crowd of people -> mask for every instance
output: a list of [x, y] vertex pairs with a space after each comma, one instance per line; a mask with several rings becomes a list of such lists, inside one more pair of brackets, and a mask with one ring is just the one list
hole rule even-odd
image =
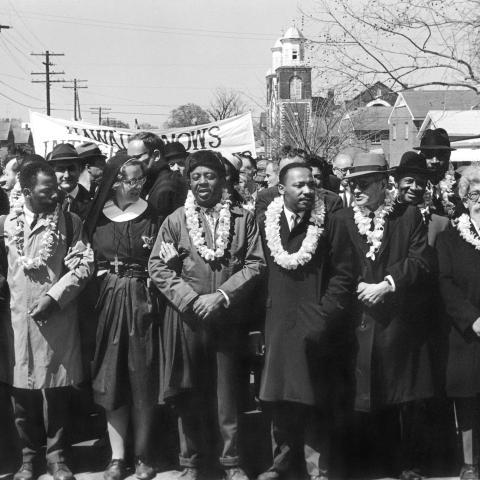
[[[415, 151], [405, 152], [396, 168], [389, 168], [384, 155], [350, 148], [328, 161], [287, 145], [261, 169], [249, 153], [227, 154], [204, 149], [189, 154], [180, 142], [166, 144], [154, 133], [142, 132], [129, 137], [128, 148], [107, 159], [94, 143], [57, 144], [45, 159], [34, 154], [8, 159], [0, 182], [2, 186], [0, 229], [0, 382], [10, 393], [22, 460], [13, 480], [31, 480], [39, 474], [35, 467], [41, 447], [46, 443], [46, 468], [55, 480], [73, 480], [68, 458], [68, 429], [72, 400], [89, 402], [88, 392], [104, 415], [111, 456], [104, 472], [104, 480], [123, 480], [132, 468], [138, 480], [151, 480], [157, 473], [152, 443], [155, 409], [162, 404], [178, 418], [178, 477], [185, 480], [208, 479], [212, 461], [221, 467], [227, 480], [324, 479], [374, 475], [416, 480], [452, 467], [457, 434], [462, 444], [461, 480], [477, 480], [480, 376], [480, 166], [470, 165], [454, 168], [450, 162], [451, 149], [447, 131], [428, 129]], [[257, 473], [242, 463], [240, 414], [255, 404], [271, 425], [272, 462]], [[131, 447], [135, 461], [129, 465]]]

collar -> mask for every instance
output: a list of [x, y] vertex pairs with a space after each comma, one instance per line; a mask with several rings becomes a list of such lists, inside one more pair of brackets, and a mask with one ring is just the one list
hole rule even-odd
[[296, 213], [292, 211], [289, 209], [284, 205], [283, 207], [285, 216], [286, 216], [290, 223], [292, 216], [297, 215], [301, 218], [302, 220], [305, 214], [305, 211], [300, 212]]
[[79, 192], [79, 185], [77, 184], [74, 189], [70, 192], [66, 193], [66, 197], [70, 197], [74, 199], [76, 198]]
[[26, 223], [27, 223], [30, 227], [34, 219], [35, 214], [25, 205], [23, 207], [23, 211]]
[[470, 217], [471, 224], [472, 224], [475, 230], [477, 235], [480, 237], [480, 232], [479, 225], [473, 220], [474, 219]]
[[125, 210], [121, 210], [112, 200], [108, 200], [105, 204], [103, 208], [103, 214], [110, 220], [114, 222], [126, 222], [134, 219], [141, 215], [148, 207], [148, 203], [144, 200], [140, 198], [138, 201], [128, 206]]

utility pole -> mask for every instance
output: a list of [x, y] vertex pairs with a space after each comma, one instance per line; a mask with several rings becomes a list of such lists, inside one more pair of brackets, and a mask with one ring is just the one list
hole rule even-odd
[[50, 62], [50, 57], [55, 56], [64, 56], [63, 52], [59, 54], [51, 52], [47, 51], [43, 53], [31, 53], [31, 55], [36, 56], [45, 56], [45, 62], [41, 62], [45, 65], [45, 72], [32, 72], [31, 75], [45, 75], [45, 80], [32, 80], [32, 83], [46, 83], [46, 97], [47, 111], [47, 115], [50, 116], [50, 91], [51, 83], [63, 83], [65, 80], [51, 80], [50, 77], [52, 75], [64, 75], [64, 72], [54, 72], [50, 71], [50, 67], [54, 65], [54, 64]]
[[88, 86], [82, 86], [77, 83], [83, 82], [87, 82], [87, 80], [83, 80], [77, 79], [75, 78], [74, 80], [64, 81], [67, 83], [73, 83], [73, 86], [63, 86], [63, 88], [68, 89], [73, 89], [74, 91], [74, 120], [76, 121], [80, 119], [81, 119], [80, 104], [79, 102], [78, 89], [83, 88], [88, 88]]
[[98, 107], [91, 107], [90, 110], [92, 110], [92, 113], [97, 113], [98, 111], [98, 124], [101, 125], [102, 119], [102, 113], [107, 113], [112, 109], [110, 108], [100, 106]]

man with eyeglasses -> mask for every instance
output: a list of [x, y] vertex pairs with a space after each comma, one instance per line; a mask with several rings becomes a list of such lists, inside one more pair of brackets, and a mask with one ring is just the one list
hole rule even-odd
[[83, 168], [82, 162], [77, 151], [73, 145], [66, 143], [55, 146], [51, 153], [47, 158], [55, 171], [58, 183], [59, 191], [63, 194], [60, 200], [62, 204], [62, 208], [64, 212], [72, 212], [76, 214], [84, 221], [87, 215], [91, 202], [91, 196], [87, 189], [79, 183], [80, 174]]
[[[349, 240], [355, 251], [358, 283], [356, 290], [355, 331], [357, 346], [355, 353], [355, 409], [358, 413], [355, 418], [356, 428], [353, 436], [353, 441], [368, 466], [375, 465], [392, 471], [375, 472], [384, 475], [397, 474], [412, 467], [405, 458], [399, 466], [391, 455], [401, 447], [403, 454], [408, 448], [408, 423], [402, 423], [403, 438], [396, 438], [400, 415], [402, 405], [417, 400], [428, 398], [434, 394], [427, 340], [422, 324], [425, 320], [414, 307], [416, 296], [423, 294], [418, 287], [419, 281], [430, 268], [427, 252], [427, 232], [418, 208], [408, 204], [395, 202], [392, 192], [387, 189], [389, 172], [384, 155], [372, 153], [360, 153], [355, 156], [350, 172], [346, 177], [354, 198], [354, 206], [340, 210], [337, 214], [338, 219], [346, 224]], [[401, 478], [413, 480], [412, 471], [403, 472]], [[369, 438], [367, 432], [377, 432]]]
[[141, 132], [129, 138], [127, 152], [129, 156], [140, 160], [147, 165], [147, 179], [143, 189], [142, 196], [159, 212], [160, 218], [160, 222], [179, 207], [184, 204], [188, 190], [187, 185], [183, 177], [176, 172], [172, 172], [165, 158], [165, 144], [159, 136], [151, 132]]
[[353, 163], [353, 159], [351, 155], [345, 152], [341, 152], [337, 154], [332, 163], [333, 175], [330, 174], [329, 183], [333, 191], [339, 195], [342, 201], [344, 207], [350, 207], [353, 201], [353, 197], [350, 191], [347, 180], [345, 178], [349, 171]]

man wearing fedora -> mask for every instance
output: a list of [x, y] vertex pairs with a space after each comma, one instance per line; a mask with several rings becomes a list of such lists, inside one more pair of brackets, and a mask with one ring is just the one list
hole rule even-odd
[[[351, 207], [342, 209], [335, 215], [346, 224], [349, 239], [355, 252], [357, 284], [354, 312], [357, 347], [355, 354], [355, 374], [356, 380], [355, 409], [358, 413], [355, 417], [357, 429], [353, 435], [357, 448], [363, 448], [360, 458], [366, 459], [367, 465], [391, 468], [395, 463], [389, 456], [400, 449], [389, 441], [394, 435], [394, 430], [398, 425], [399, 406], [405, 403], [432, 396], [433, 392], [430, 364], [426, 339], [419, 336], [418, 319], [408, 300], [416, 293], [421, 294], [416, 288], [419, 280], [429, 268], [426, 228], [416, 207], [396, 202], [392, 193], [387, 189], [389, 172], [384, 155], [372, 153], [357, 153], [347, 178], [355, 202]], [[375, 432], [371, 437], [359, 439], [354, 435]], [[370, 472], [376, 474], [387, 472]]]
[[91, 198], [87, 189], [79, 183], [79, 179], [82, 168], [82, 161], [77, 151], [73, 145], [68, 143], [64, 143], [56, 145], [48, 157], [48, 161], [54, 169], [57, 178], [59, 190], [62, 194], [60, 200], [62, 204], [62, 210], [65, 212], [71, 212], [76, 214], [84, 221], [91, 203]]
[[88, 175], [88, 180], [89, 186], [88, 191], [92, 199], [101, 182], [106, 164], [106, 155], [103, 154], [97, 144], [90, 142], [83, 142], [76, 147], [76, 150], [79, 157]]
[[177, 172], [182, 176], [185, 168], [185, 161], [188, 155], [188, 153], [184, 146], [181, 142], [175, 141], [176, 142], [167, 143], [165, 146], [165, 153], [164, 157], [169, 166], [172, 171]]

